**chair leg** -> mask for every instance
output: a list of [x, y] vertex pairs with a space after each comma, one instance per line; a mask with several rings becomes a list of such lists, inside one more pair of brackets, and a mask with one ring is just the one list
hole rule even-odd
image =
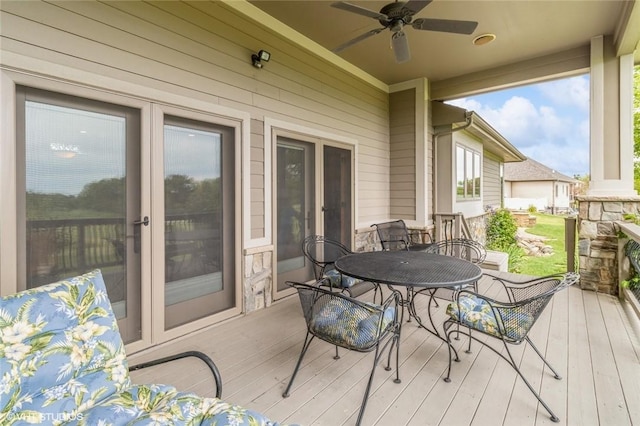
[[394, 383], [401, 383], [401, 379], [399, 377], [399, 354], [400, 332], [400, 327], [398, 327], [398, 330], [394, 332], [394, 336], [390, 339], [392, 339], [387, 359], [387, 365], [385, 368], [386, 372], [391, 370], [390, 362], [391, 364], [391, 357], [395, 344], [396, 354], [396, 378], [394, 379]]
[[[545, 402], [538, 393], [524, 376], [518, 367], [512, 355], [506, 342], [503, 342], [508, 355], [511, 362], [511, 366], [513, 367], [529, 389], [548, 412], [552, 421], [555, 422], [559, 422], [559, 419], [551, 409]], [[534, 347], [536, 352], [541, 356], [537, 349], [534, 345]], [[531, 343], [527, 336], [526, 340]], [[549, 364], [545, 360], [545, 364]], [[543, 361], [545, 359], [542, 356]]]
[[334, 359], [336, 360], [340, 359], [339, 352], [339, 347], [337, 346], [335, 346], [335, 354]]
[[[455, 322], [447, 320], [443, 325], [444, 333], [447, 339], [449, 357], [448, 360], [448, 365], [447, 374], [443, 381], [448, 383], [451, 382], [450, 375], [452, 364], [452, 359], [459, 363], [459, 358], [457, 352], [453, 347], [451, 340], [450, 335], [453, 331], [450, 332], [449, 329]], [[459, 328], [455, 331], [459, 333]], [[453, 358], [455, 353], [455, 359]]]
[[554, 376], [557, 380], [561, 380], [562, 378], [541, 353], [538, 349], [533, 343], [528, 336], [525, 338], [527, 342], [534, 350], [543, 361], [548, 368], [553, 372]]
[[[360, 426], [361, 424], [364, 413], [368, 399], [369, 394], [375, 372], [376, 366], [378, 363], [380, 358], [384, 351], [380, 351], [380, 343], [377, 344], [372, 368], [363, 399], [356, 423], [356, 426]], [[393, 347], [393, 342], [391, 342], [391, 347]], [[391, 337], [392, 340], [395, 336]]]
[[308, 332], [307, 334], [298, 360], [291, 378], [287, 387], [285, 391], [282, 395], [285, 399], [289, 396], [290, 389], [293, 383], [305, 354], [308, 349], [311, 342], [315, 337]]

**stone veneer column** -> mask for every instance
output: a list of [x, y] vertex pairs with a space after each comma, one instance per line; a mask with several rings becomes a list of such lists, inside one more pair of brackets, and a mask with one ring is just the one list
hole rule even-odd
[[261, 247], [246, 250], [244, 256], [244, 309], [246, 313], [261, 309], [270, 306], [272, 301], [273, 265], [273, 247]]
[[615, 223], [617, 221], [622, 221], [625, 214], [632, 214], [637, 215], [640, 210], [640, 197], [606, 197], [580, 196], [576, 198], [579, 203], [578, 242], [580, 285], [582, 289], [597, 291], [610, 294], [617, 294], [619, 282], [618, 271], [618, 250], [619, 230]]

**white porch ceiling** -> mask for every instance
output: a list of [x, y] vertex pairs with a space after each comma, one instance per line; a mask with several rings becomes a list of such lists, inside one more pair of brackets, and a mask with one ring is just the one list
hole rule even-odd
[[[430, 80], [436, 94], [446, 98], [449, 93], [475, 92], [518, 84], [539, 79], [587, 71], [590, 40], [595, 36], [603, 35], [612, 37], [618, 54], [635, 53], [635, 62], [640, 64], [640, 53], [637, 49], [640, 38], [640, 5], [633, 1], [605, 0], [521, 0], [485, 1], [435, 0], [413, 18], [439, 18], [477, 21], [479, 25], [472, 35], [464, 35], [407, 29], [412, 59], [408, 62], [398, 65], [390, 48], [390, 33], [387, 29], [339, 53], [340, 57], [388, 85], [424, 77]], [[332, 0], [312, 1], [289, 0], [285, 1], [249, 0], [250, 3], [296, 31], [329, 50], [361, 34], [381, 26], [375, 19], [351, 13], [331, 7]], [[355, 0], [350, 3], [378, 12], [388, 1], [363, 1]], [[474, 46], [472, 40], [483, 33], [494, 33], [497, 37], [495, 41], [483, 46]], [[478, 80], [484, 80], [483, 85], [472, 84]], [[537, 72], [531, 70], [537, 67], [545, 68]], [[457, 85], [458, 89], [443, 89]]]

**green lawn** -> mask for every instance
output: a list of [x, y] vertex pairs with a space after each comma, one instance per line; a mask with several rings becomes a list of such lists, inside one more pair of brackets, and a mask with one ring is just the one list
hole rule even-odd
[[554, 273], [567, 271], [567, 263], [564, 238], [565, 238], [565, 222], [564, 217], [537, 213], [536, 215], [536, 225], [525, 230], [529, 233], [546, 237], [550, 239], [546, 243], [552, 247], [554, 254], [550, 256], [538, 257], [524, 256], [520, 268], [520, 273], [530, 275], [540, 276]]

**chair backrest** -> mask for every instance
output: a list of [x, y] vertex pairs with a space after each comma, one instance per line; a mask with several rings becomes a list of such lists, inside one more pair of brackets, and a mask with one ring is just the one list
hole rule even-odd
[[483, 245], [473, 240], [460, 238], [440, 241], [427, 249], [428, 252], [455, 257], [467, 260], [475, 264], [481, 264], [486, 259], [487, 251]]
[[625, 252], [637, 274], [640, 274], [640, 244], [633, 240], [629, 240], [625, 246]]
[[575, 273], [558, 273], [530, 280], [523, 283], [506, 283], [502, 281], [510, 302], [517, 303], [536, 297], [548, 292], [555, 293], [576, 283], [579, 279], [579, 275]]
[[494, 304], [493, 308], [499, 316], [501, 324], [500, 324], [508, 338], [517, 341], [522, 340], [533, 326], [549, 302], [556, 293], [571, 286], [578, 281], [580, 275], [573, 273], [565, 273], [541, 278], [523, 286], [516, 285], [508, 286], [508, 292], [511, 291], [511, 297], [514, 302], [505, 304]]
[[333, 265], [337, 259], [353, 252], [343, 244], [337, 241], [318, 235], [312, 235], [304, 238], [302, 245], [302, 250], [305, 257], [314, 264], [314, 269], [315, 279], [320, 280], [327, 270], [332, 269]]
[[382, 249], [387, 251], [408, 250], [411, 242], [405, 222], [402, 220], [396, 220], [372, 225], [370, 226], [375, 227], [382, 246]]
[[338, 346], [359, 351], [367, 351], [374, 347], [378, 340], [388, 333], [393, 325], [398, 325], [398, 306], [400, 298], [395, 291], [382, 306], [364, 302], [340, 293], [331, 291], [317, 283], [313, 285], [295, 282], [286, 283], [297, 290], [309, 333], [323, 340]]

